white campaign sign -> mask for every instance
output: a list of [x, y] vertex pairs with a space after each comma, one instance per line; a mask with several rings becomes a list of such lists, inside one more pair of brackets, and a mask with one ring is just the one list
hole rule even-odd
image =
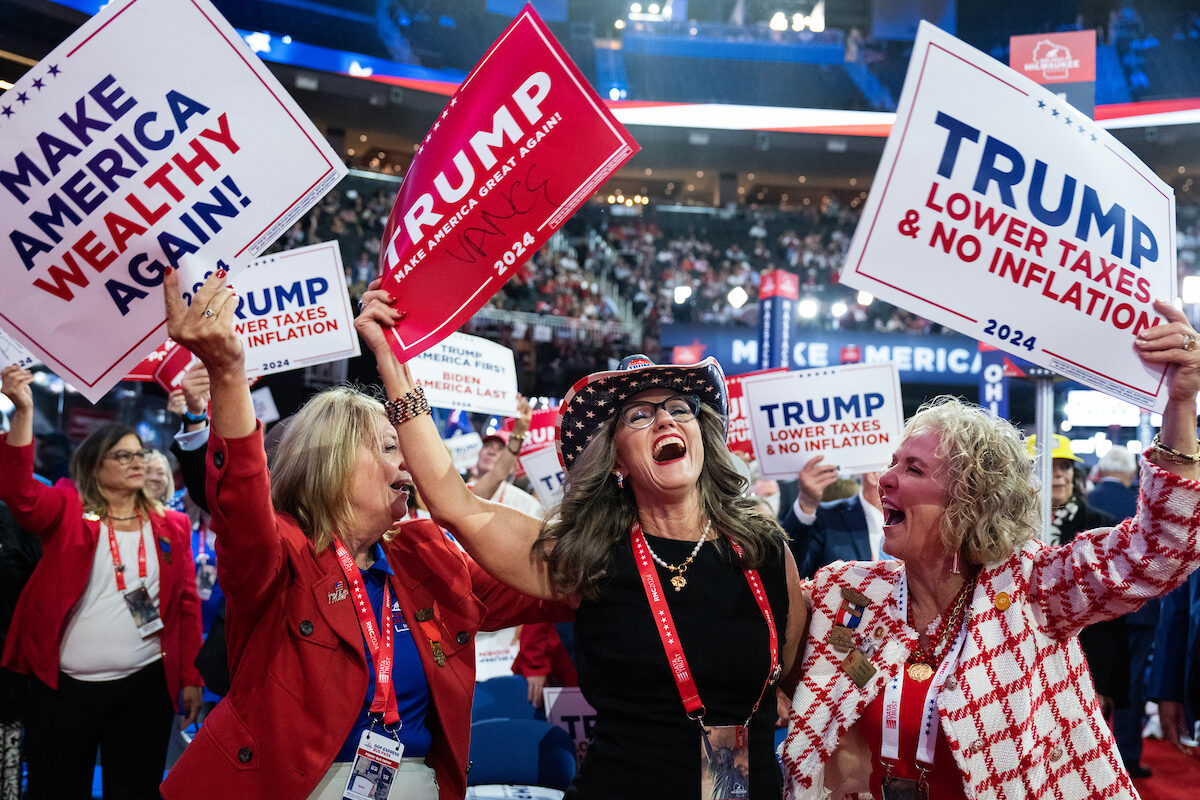
[[354, 315], [347, 289], [338, 244], [330, 242], [278, 253], [254, 261], [238, 274], [235, 328], [244, 343], [248, 376], [255, 377], [353, 357], [360, 354], [359, 340], [353, 326]]
[[845, 473], [858, 473], [885, 468], [900, 441], [903, 414], [898, 373], [893, 363], [854, 365], [743, 377], [742, 385], [753, 443], [764, 478], [795, 478], [801, 467], [818, 454]]
[[167, 337], [161, 285], [166, 267], [181, 269], [187, 286], [221, 263], [235, 270], [261, 252], [347, 173], [344, 164], [264, 65], [207, 0], [114, 0], [26, 74], [0, 100], [0, 219], [5, 220], [0, 245], [0, 324], [94, 403]]
[[1119, 398], [1159, 410], [1166, 401], [1162, 367], [1149, 368], [1133, 353], [1135, 333], [1158, 322], [1151, 300], [1176, 298], [1175, 203], [1172, 191], [1116, 139], [1052, 93], [926, 22], [921, 23], [893, 128], [843, 268], [842, 282]]
[[459, 408], [474, 412], [509, 417], [517, 416], [517, 384], [513, 353], [510, 349], [482, 338], [456, 332], [408, 362], [414, 380], [423, 387], [430, 405], [439, 408]]
[[530, 453], [521, 455], [519, 460], [539, 501], [546, 510], [556, 507], [562, 498], [564, 474], [562, 466], [558, 459], [556, 448], [550, 446], [541, 448]]
[[0, 329], [0, 369], [14, 364], [28, 369], [38, 363], [37, 358], [17, 341]]
[[543, 695], [547, 721], [567, 731], [575, 742], [577, 763], [581, 763], [586, 752], [596, 720], [596, 712], [584, 698], [580, 687], [544, 687]]
[[476, 432], [457, 435], [443, 440], [451, 455], [453, 463], [459, 472], [466, 472], [476, 465], [482, 445], [482, 437]]

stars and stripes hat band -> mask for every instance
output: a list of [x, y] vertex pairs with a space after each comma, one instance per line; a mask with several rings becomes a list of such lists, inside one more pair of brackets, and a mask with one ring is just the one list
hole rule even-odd
[[650, 389], [665, 389], [682, 394], [693, 394], [721, 415], [727, 426], [728, 400], [723, 371], [715, 358], [711, 357], [692, 365], [656, 365], [644, 354], [634, 354], [624, 358], [617, 369], [593, 373], [581, 379], [568, 391], [560, 408], [556, 424], [556, 448], [560, 462], [567, 471], [601, 425], [615, 413], [628, 398]]

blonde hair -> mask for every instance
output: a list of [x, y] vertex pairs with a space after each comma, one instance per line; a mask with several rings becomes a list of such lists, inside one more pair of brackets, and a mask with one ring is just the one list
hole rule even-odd
[[[72, 453], [69, 466], [71, 478], [77, 487], [84, 509], [105, 518], [109, 512], [108, 501], [99, 482], [99, 472], [108, 453], [121, 439], [131, 435], [138, 439], [139, 447], [145, 446], [134, 429], [119, 423], [111, 423], [100, 428], [87, 437]], [[165, 507], [156, 499], [149, 496], [144, 487], [135, 495], [135, 508], [148, 513], [165, 514]]]
[[352, 387], [342, 386], [321, 392], [308, 401], [294, 417], [280, 441], [271, 468], [271, 495], [274, 508], [291, 515], [319, 553], [331, 544], [335, 532], [349, 527], [355, 514], [351, 499], [352, 481], [358, 446], [362, 444], [378, 455], [382, 450], [379, 422], [384, 418], [384, 409], [380, 401]]
[[904, 438], [931, 432], [938, 436], [937, 456], [942, 459], [948, 483], [948, 503], [939, 534], [949, 553], [961, 549], [969, 564], [985, 564], [1005, 560], [1038, 531], [1039, 495], [1030, 480], [1031, 463], [1026, 453], [1023, 436], [1010, 422], [992, 415], [982, 408], [944, 394], [924, 404], [906, 424]]
[[164, 469], [165, 473], [165, 478], [164, 497], [160, 498], [152, 498], [165, 504], [169, 502], [174, 496], [176, 489], [174, 481], [173, 471], [169, 459], [163, 452], [156, 450], [150, 450], [150, 458], [147, 464], [154, 462], [160, 462]]

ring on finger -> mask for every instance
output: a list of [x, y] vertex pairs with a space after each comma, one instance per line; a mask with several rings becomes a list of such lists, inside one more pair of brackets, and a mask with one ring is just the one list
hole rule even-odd
[[1197, 348], [1197, 338], [1191, 334], [1183, 334], [1183, 342], [1181, 346], [1182, 350], [1190, 352]]
[[210, 308], [206, 308], [203, 313], [203, 317], [209, 318], [213, 317], [216, 313]]

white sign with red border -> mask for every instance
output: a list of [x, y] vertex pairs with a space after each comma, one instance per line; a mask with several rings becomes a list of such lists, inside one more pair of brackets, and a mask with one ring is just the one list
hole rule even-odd
[[353, 326], [354, 313], [347, 289], [339, 248], [335, 241], [274, 254], [251, 262], [236, 278], [237, 305], [234, 327], [244, 343], [247, 376], [254, 377], [355, 357], [360, 354], [359, 339]]
[[802, 466], [818, 454], [845, 473], [858, 473], [885, 468], [899, 442], [904, 423], [898, 371], [892, 362], [746, 376], [742, 383], [754, 448], [763, 478], [795, 478]]
[[1133, 339], [1140, 330], [1159, 322], [1151, 301], [1176, 297], [1175, 202], [1172, 190], [1115, 138], [1049, 91], [931, 25], [921, 23], [894, 125], [841, 274], [842, 282], [1121, 399], [1161, 411], [1166, 399], [1163, 367], [1148, 367], [1134, 354]]
[[440, 408], [458, 408], [473, 412], [510, 417], [517, 416], [517, 383], [513, 350], [483, 338], [461, 333], [454, 333], [408, 362], [414, 380], [424, 388], [429, 405]]
[[0, 243], [0, 319], [6, 330], [94, 403], [167, 337], [161, 287], [166, 267], [182, 269], [186, 283], [221, 262], [233, 269], [255, 257], [346, 174], [346, 167], [288, 94], [208, 0], [114, 0], [27, 73], [0, 100], [0, 218], [6, 221]]

